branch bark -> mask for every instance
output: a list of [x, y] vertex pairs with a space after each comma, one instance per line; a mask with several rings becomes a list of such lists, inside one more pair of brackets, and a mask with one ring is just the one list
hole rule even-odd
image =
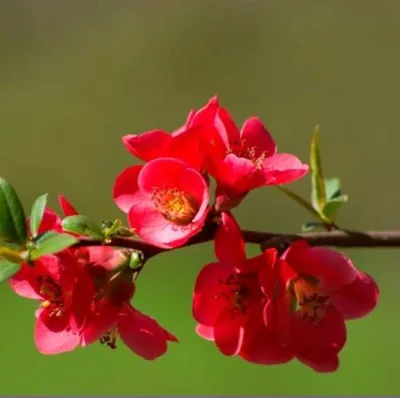
[[[273, 238], [281, 238], [289, 240], [304, 239], [311, 245], [316, 246], [353, 247], [395, 247], [400, 248], [400, 231], [361, 231], [339, 230], [323, 232], [311, 232], [292, 234], [286, 234], [270, 232], [263, 232], [247, 230], [242, 230], [245, 242], [255, 244], [261, 244]], [[122, 237], [114, 237], [107, 244], [100, 240], [82, 239], [76, 243], [74, 247], [93, 246], [98, 246], [106, 244], [110, 246], [132, 249], [141, 251], [146, 259], [148, 259], [160, 253], [167, 251], [171, 251], [171, 249], [163, 249], [135, 239]], [[217, 226], [214, 224], [209, 224], [198, 234], [192, 238], [184, 245], [179, 248], [195, 245], [213, 240]]]

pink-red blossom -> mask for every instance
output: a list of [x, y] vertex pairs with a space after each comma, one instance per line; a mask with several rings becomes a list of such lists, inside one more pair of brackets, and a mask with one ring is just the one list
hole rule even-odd
[[199, 172], [184, 162], [173, 158], [160, 158], [149, 161], [145, 166], [133, 166], [123, 171], [118, 177], [115, 183], [113, 193], [114, 199], [118, 207], [127, 214], [130, 225], [143, 240], [163, 248], [171, 248], [180, 246], [202, 229], [208, 212], [209, 196], [209, 190], [208, 183]]
[[[274, 267], [264, 267], [260, 276], [260, 281], [265, 293], [271, 300], [265, 309], [265, 323], [268, 329], [277, 335], [281, 344], [285, 346], [292, 345], [296, 357], [303, 363], [320, 372], [328, 372], [336, 370], [339, 364], [339, 354], [346, 341], [346, 332], [345, 321], [362, 317], [366, 315], [374, 309], [378, 300], [379, 292], [376, 282], [367, 274], [356, 269], [350, 259], [341, 253], [325, 247], [311, 247], [306, 241], [300, 240], [293, 243], [281, 257]], [[262, 357], [262, 350], [258, 349], [258, 355]]]
[[220, 194], [235, 197], [258, 187], [269, 185], [278, 185], [290, 183], [304, 176], [308, 171], [308, 166], [302, 163], [296, 156], [286, 153], [277, 153], [277, 147], [272, 137], [258, 117], [247, 118], [240, 131], [225, 108], [219, 107], [214, 118], [213, 138], [202, 141], [202, 147], [206, 154], [205, 168], [216, 180], [220, 187], [219, 190]]
[[[207, 264], [201, 271], [196, 281], [193, 299], [193, 316], [199, 324], [196, 330], [199, 335], [209, 340], [214, 341], [219, 350], [225, 355], [241, 355], [244, 343], [254, 339], [255, 334], [263, 323], [263, 310], [267, 302], [267, 298], [260, 287], [258, 274], [262, 267], [272, 265], [275, 260], [275, 253], [271, 252], [270, 264], [265, 264], [265, 255], [260, 255], [246, 260], [244, 243], [237, 223], [229, 213], [222, 213], [221, 224], [216, 234], [215, 241], [215, 251], [219, 262]], [[290, 348], [280, 346], [273, 334], [267, 331], [263, 336], [264, 345], [271, 348], [269, 362], [274, 364], [287, 362], [293, 357]]]
[[221, 222], [215, 238], [215, 252], [219, 262], [206, 265], [201, 271], [196, 281], [193, 299], [193, 314], [198, 324], [196, 330], [199, 335], [208, 340], [214, 341], [219, 350], [226, 355], [237, 355], [252, 363], [267, 365], [283, 363], [295, 358], [318, 372], [330, 372], [337, 369], [339, 362], [339, 354], [346, 341], [346, 320], [359, 318], [368, 314], [376, 305], [379, 293], [376, 283], [369, 275], [357, 270], [346, 256], [329, 248], [311, 247], [303, 240], [296, 241], [280, 257], [276, 249], [269, 249], [259, 256], [246, 259], [243, 239], [238, 226], [229, 213], [222, 213]]
[[10, 286], [20, 296], [40, 301], [40, 306], [36, 313], [36, 321], [34, 337], [37, 348], [42, 354], [55, 354], [73, 350], [80, 344], [80, 335], [94, 291], [92, 282], [87, 272], [79, 266], [70, 252], [63, 252], [56, 255], [43, 256], [35, 261], [34, 265], [23, 264], [22, 268], [15, 276], [10, 279]]

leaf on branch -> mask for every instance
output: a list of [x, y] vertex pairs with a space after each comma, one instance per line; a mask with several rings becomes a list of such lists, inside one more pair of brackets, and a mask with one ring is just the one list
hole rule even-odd
[[4, 258], [0, 258], [0, 282], [3, 282], [7, 280], [14, 275], [20, 270], [21, 266], [21, 264], [15, 263], [8, 260]]
[[25, 213], [24, 212], [23, 208], [18, 196], [13, 188], [4, 178], [0, 178], [0, 237], [8, 241], [22, 244], [26, 242], [28, 237]]
[[330, 178], [325, 180], [326, 193], [327, 201], [323, 209], [323, 213], [327, 218], [333, 222], [335, 220], [337, 211], [348, 201], [348, 195], [343, 194], [341, 187], [340, 179], [336, 178]]
[[348, 200], [348, 195], [344, 194], [328, 201], [325, 206], [323, 211], [325, 216], [329, 219], [333, 221], [334, 221], [337, 212]]
[[48, 231], [41, 236], [35, 243], [34, 247], [30, 250], [29, 257], [32, 261], [40, 257], [40, 256], [52, 254], [59, 252], [69, 247], [78, 242], [78, 239], [68, 234], [60, 233], [53, 231]]
[[35, 201], [32, 207], [30, 217], [30, 228], [31, 234], [34, 238], [37, 235], [43, 216], [47, 203], [48, 194], [46, 192], [46, 194], [39, 196]]
[[320, 154], [319, 141], [320, 129], [318, 124], [315, 128], [313, 136], [312, 136], [310, 152], [310, 160], [311, 180], [312, 186], [311, 199], [314, 209], [321, 214], [326, 203], [327, 197], [326, 199], [325, 181], [323, 177], [322, 163]]
[[62, 222], [62, 227], [64, 231], [80, 235], [88, 236], [97, 239], [104, 239], [105, 236], [101, 227], [86, 216], [82, 215], [74, 215], [65, 218]]
[[325, 181], [326, 197], [327, 201], [331, 200], [336, 198], [342, 194], [341, 189], [341, 183], [339, 178], [326, 178]]

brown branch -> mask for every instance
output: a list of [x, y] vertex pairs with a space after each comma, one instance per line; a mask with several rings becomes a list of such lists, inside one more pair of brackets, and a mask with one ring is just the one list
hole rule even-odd
[[[287, 234], [268, 232], [263, 232], [244, 230], [243, 233], [244, 239], [247, 243], [260, 244], [272, 238], [281, 238], [290, 240], [299, 239], [306, 239], [310, 245], [317, 246], [352, 247], [396, 247], [400, 248], [400, 231], [357, 231], [339, 230], [323, 232], [310, 232], [294, 234]], [[146, 259], [148, 259], [160, 253], [171, 250], [160, 248], [144, 242], [130, 238], [120, 237], [114, 237], [106, 244], [110, 246], [121, 247], [141, 251]], [[185, 247], [209, 241], [213, 239], [216, 231], [216, 224], [208, 224], [201, 232], [189, 240], [186, 244], [180, 247]], [[77, 247], [88, 246], [97, 246], [105, 244], [103, 241], [97, 240], [82, 239], [74, 245]]]

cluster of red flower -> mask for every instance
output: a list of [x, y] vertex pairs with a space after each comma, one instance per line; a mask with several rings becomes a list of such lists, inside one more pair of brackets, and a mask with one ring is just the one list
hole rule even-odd
[[[190, 113], [184, 126], [171, 133], [156, 129], [140, 135], [128, 135], [123, 138], [124, 146], [146, 164], [129, 167], [118, 176], [113, 189], [114, 202], [127, 216], [130, 225], [142, 240], [160, 248], [169, 249], [181, 246], [202, 230], [211, 217], [219, 223], [215, 238], [215, 253], [218, 261], [204, 266], [197, 279], [193, 299], [193, 316], [198, 323], [197, 334], [213, 342], [224, 355], [236, 355], [256, 364], [274, 364], [285, 363], [295, 358], [317, 371], [324, 372], [334, 371], [338, 366], [338, 355], [346, 340], [345, 320], [363, 317], [376, 306], [379, 292], [376, 284], [370, 276], [356, 269], [348, 257], [331, 249], [310, 246], [303, 240], [294, 241], [284, 252], [272, 247], [254, 258], [246, 258], [244, 242], [241, 231], [230, 210], [239, 205], [251, 190], [262, 186], [287, 184], [307, 175], [308, 167], [292, 154], [278, 153], [274, 140], [258, 118], [251, 117], [239, 131], [227, 110], [219, 106], [217, 98], [212, 98], [204, 108]], [[35, 341], [40, 352], [50, 354], [64, 352], [99, 340], [114, 348], [117, 335], [137, 354], [147, 359], [155, 359], [166, 352], [168, 341], [178, 341], [153, 319], [141, 313], [129, 303], [136, 289], [131, 270], [126, 271], [127, 253], [121, 249], [101, 246], [72, 248], [38, 259], [33, 266], [25, 265], [10, 281], [12, 288], [22, 296], [42, 300], [36, 315]], [[47, 208], [40, 231], [60, 229], [60, 218]], [[211, 206], [209, 193], [210, 177], [216, 180], [215, 200]], [[66, 215], [76, 214], [75, 209], [62, 197], [61, 205]]]

